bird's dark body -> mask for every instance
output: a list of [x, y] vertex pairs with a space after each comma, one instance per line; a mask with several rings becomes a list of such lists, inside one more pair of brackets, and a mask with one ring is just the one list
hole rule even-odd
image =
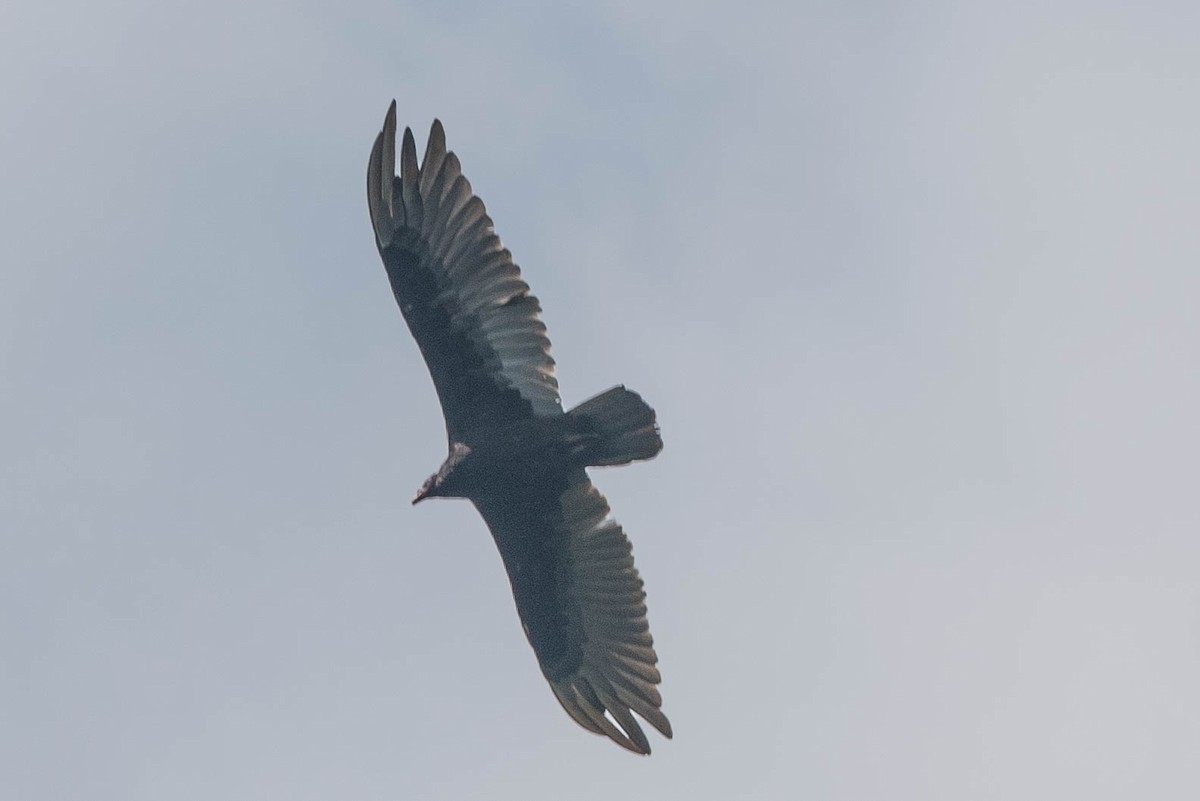
[[440, 469], [426, 481], [413, 502], [432, 497], [470, 499], [485, 520], [503, 560], [524, 631], [560, 704], [582, 726], [638, 753], [649, 754], [650, 745], [633, 712], [670, 738], [671, 725], [661, 710], [657, 659], [647, 621], [642, 580], [634, 567], [630, 543], [584, 469], [653, 458], [662, 448], [654, 410], [637, 394], [619, 385], [565, 412], [562, 407], [539, 305], [495, 233], [481, 201], [473, 194], [436, 120], [420, 167], [411, 131], [405, 129], [399, 176], [395, 176], [395, 103], [372, 150], [368, 171], [368, 200], [377, 244], [396, 300], [427, 364], [443, 410], [450, 453]]

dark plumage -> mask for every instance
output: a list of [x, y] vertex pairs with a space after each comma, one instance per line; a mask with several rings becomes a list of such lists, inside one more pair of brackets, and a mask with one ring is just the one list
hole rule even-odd
[[393, 101], [371, 153], [367, 181], [369, 207], [377, 244], [395, 297], [428, 366], [444, 412], [450, 453], [442, 467], [424, 483], [413, 502], [430, 497], [469, 498], [486, 522], [504, 561], [523, 628], [548, 682], [563, 707], [584, 729], [605, 735], [631, 751], [648, 755], [651, 748], [634, 712], [669, 739], [672, 726], [662, 712], [657, 659], [647, 622], [642, 581], [633, 565], [630, 543], [585, 472], [586, 466], [617, 465], [654, 457], [662, 448], [654, 412], [635, 392], [617, 386], [564, 413], [538, 302], [495, 233], [482, 201], [474, 195], [454, 153], [446, 151], [443, 127], [435, 120], [420, 167], [411, 130], [404, 129], [398, 178], [395, 173], [395, 105]]

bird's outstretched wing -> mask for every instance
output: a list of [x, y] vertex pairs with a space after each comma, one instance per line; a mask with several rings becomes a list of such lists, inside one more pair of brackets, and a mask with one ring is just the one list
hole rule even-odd
[[633, 712], [668, 738], [672, 736], [671, 724], [661, 710], [660, 675], [648, 623], [643, 583], [633, 563], [631, 544], [620, 526], [609, 517], [609, 505], [581, 468], [566, 475], [562, 484], [554, 487], [516, 477], [504, 493], [473, 500], [492, 533], [503, 558], [523, 627], [554, 693], [566, 711], [585, 729], [607, 736], [632, 752], [650, 754], [650, 745]]
[[471, 444], [476, 432], [494, 430], [516, 420], [563, 413], [539, 304], [495, 232], [481, 200], [474, 195], [454, 153], [446, 151], [443, 127], [434, 120], [423, 161], [419, 167], [411, 128], [404, 131], [400, 160], [401, 175], [395, 176], [396, 104], [393, 100], [370, 157], [367, 179], [369, 208], [378, 247], [396, 299], [430, 370], [444, 413], [449, 440]]

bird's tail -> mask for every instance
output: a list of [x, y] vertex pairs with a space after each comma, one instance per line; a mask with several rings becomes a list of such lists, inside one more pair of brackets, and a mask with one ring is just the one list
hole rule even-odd
[[637, 393], [620, 386], [616, 386], [580, 404], [567, 414], [576, 424], [576, 432], [580, 439], [580, 451], [587, 466], [606, 466], [626, 464], [632, 461], [650, 459], [661, 451], [663, 444], [656, 422], [655, 412]]

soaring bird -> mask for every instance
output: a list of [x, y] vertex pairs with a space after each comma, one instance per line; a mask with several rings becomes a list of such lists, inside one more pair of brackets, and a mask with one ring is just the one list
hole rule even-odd
[[539, 304], [495, 232], [482, 200], [475, 196], [455, 154], [446, 149], [442, 123], [433, 121], [423, 160], [418, 164], [412, 130], [404, 129], [398, 177], [395, 162], [396, 105], [393, 101], [371, 152], [367, 176], [368, 206], [377, 244], [394, 296], [427, 364], [443, 410], [450, 454], [412, 500], [440, 497], [469, 499], [486, 522], [506, 568], [522, 627], [554, 695], [577, 724], [639, 754], [652, 751], [635, 713], [669, 739], [673, 729], [661, 710], [660, 675], [648, 623], [643, 582], [634, 566], [630, 542], [584, 469], [653, 458], [663, 448], [654, 411], [638, 394], [618, 385], [564, 412]]

